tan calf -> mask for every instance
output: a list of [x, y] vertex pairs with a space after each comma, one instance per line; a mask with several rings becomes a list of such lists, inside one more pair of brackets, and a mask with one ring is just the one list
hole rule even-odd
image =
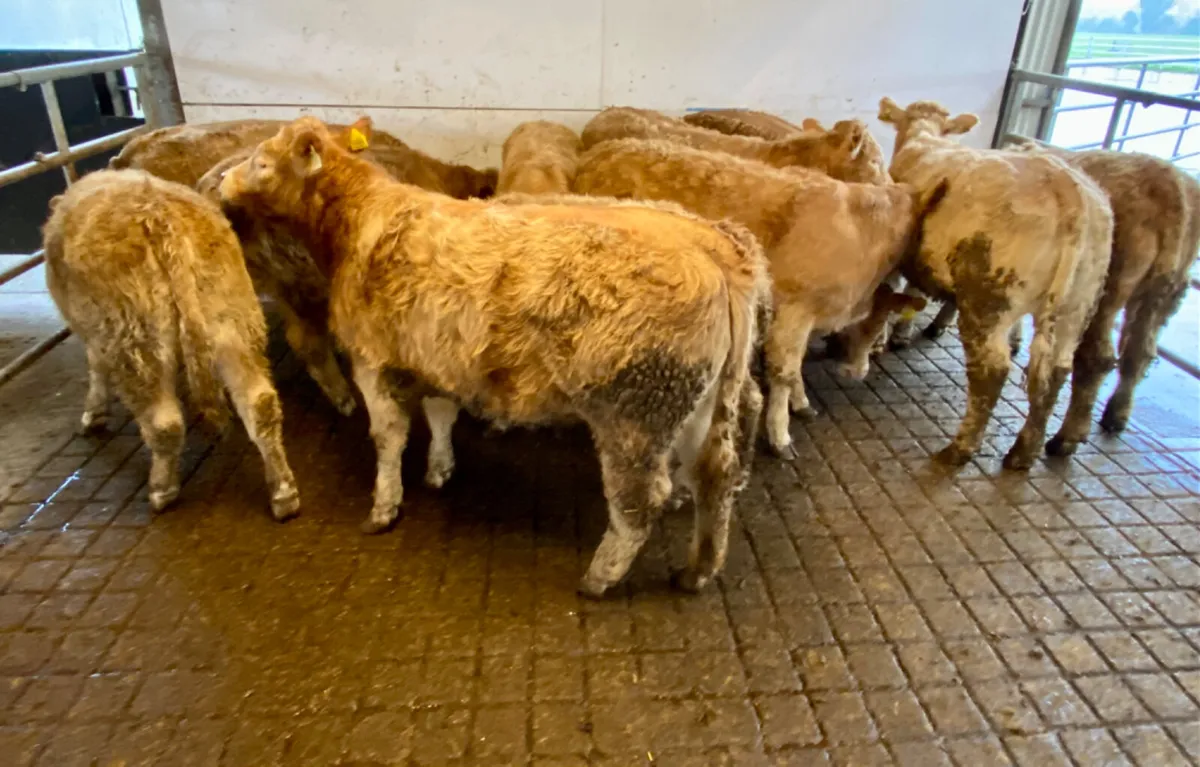
[[281, 520], [297, 513], [300, 499], [283, 449], [281, 408], [265, 359], [265, 322], [233, 231], [216, 206], [188, 188], [139, 171], [123, 170], [90, 173], [52, 202], [52, 212], [43, 229], [48, 287], [62, 314], [86, 346], [90, 384], [81, 421], [84, 430], [96, 427], [106, 419], [110, 385], [134, 416], [152, 455], [148, 494], [153, 508], [162, 509], [177, 497], [179, 490], [178, 464], [186, 433], [177, 372], [184, 371], [190, 404], [211, 422], [221, 425], [228, 417], [224, 386], [264, 460], [274, 516]]
[[[241, 242], [247, 268], [258, 292], [273, 297], [283, 319], [287, 342], [305, 366], [308, 373], [340, 412], [348, 416], [356, 407], [355, 398], [335, 355], [335, 342], [328, 329], [329, 280], [317, 265], [307, 244], [288, 222], [225, 203], [224, 210]], [[426, 398], [421, 402], [431, 434], [425, 482], [429, 487], [440, 488], [449, 480], [456, 465], [450, 436], [459, 412], [453, 403], [435, 398]], [[198, 190], [213, 202], [220, 202], [218, 187], [226, 171], [248, 158], [253, 151], [253, 147], [241, 150], [213, 166], [197, 183]], [[362, 118], [348, 128], [335, 131], [331, 138], [345, 148], [351, 146], [351, 131], [357, 131], [356, 144], [370, 143], [374, 136], [369, 118]], [[360, 156], [374, 158], [370, 149], [359, 151]]]
[[[355, 409], [352, 392], [336, 362], [333, 345], [326, 328], [328, 282], [317, 271], [306, 248], [277, 222], [253, 221], [242, 211], [237, 222], [251, 273], [260, 291], [275, 298], [283, 315], [288, 342], [331, 402], [346, 415]], [[279, 132], [285, 121], [252, 119], [162, 128], [135, 138], [110, 163], [110, 168], [139, 168], [165, 179], [204, 189], [213, 200], [221, 173], [246, 158], [257, 144]], [[477, 170], [468, 166], [447, 164], [411, 148], [390, 134], [372, 130], [366, 117], [350, 126], [338, 126], [338, 140], [377, 163], [399, 180], [459, 198], [492, 196], [497, 180], [496, 169]], [[431, 456], [431, 481], [439, 486], [449, 475], [453, 461], [438, 451], [437, 461]], [[359, 139], [351, 145], [350, 130], [360, 130]], [[445, 433], [454, 425], [439, 424], [436, 433]], [[436, 413], [444, 420], [444, 409]]]
[[496, 193], [569, 194], [581, 147], [580, 137], [568, 126], [548, 121], [530, 121], [518, 125], [504, 143], [500, 176]]
[[[769, 442], [780, 455], [793, 455], [788, 419], [789, 405], [801, 415], [813, 413], [801, 379], [801, 367], [810, 335], [816, 331], [837, 331], [871, 318], [879, 285], [907, 255], [928, 204], [922, 205], [909, 187], [841, 183], [815, 171], [783, 171], [726, 154], [701, 151], [669, 142], [626, 139], [602, 143], [582, 156], [575, 182], [576, 192], [625, 198], [672, 201], [712, 220], [729, 219], [745, 226], [759, 239], [766, 251], [773, 280], [775, 317], [765, 344], [770, 388], [766, 423]], [[867, 374], [867, 357], [874, 339], [853, 335], [852, 363], [844, 368], [846, 374], [859, 379]], [[880, 309], [883, 314], [903, 302], [880, 295]], [[878, 316], [864, 327], [862, 335], [882, 330]], [[928, 203], [936, 205], [935, 192]]]
[[771, 140], [785, 139], [801, 133], [803, 129], [775, 115], [766, 112], [744, 109], [726, 109], [722, 110], [706, 110], [689, 114], [682, 120], [689, 125], [716, 131], [728, 135], [748, 136]]
[[[110, 169], [139, 168], [165, 179], [192, 186], [217, 163], [241, 150], [248, 150], [277, 133], [287, 121], [249, 119], [225, 122], [179, 125], [156, 130], [132, 139], [109, 164]], [[445, 163], [410, 147], [391, 134], [374, 130], [368, 151], [370, 157], [399, 179], [458, 198], [490, 197], [494, 192], [498, 176], [495, 169], [477, 170], [468, 166]], [[351, 126], [337, 126], [345, 130]]]
[[303, 117], [258, 147], [252, 158], [228, 171], [220, 186], [223, 199], [290, 220], [330, 259], [322, 267], [332, 276], [331, 327], [349, 353], [370, 413], [378, 466], [374, 507], [363, 529], [374, 532], [391, 525], [402, 497], [400, 463], [408, 432], [408, 407], [414, 392], [433, 391], [453, 398], [484, 417], [531, 425], [565, 419], [587, 422], [597, 445], [609, 510], [609, 525], [580, 589], [597, 596], [624, 577], [670, 492], [669, 462], [674, 452], [682, 459], [681, 481], [693, 484], [697, 513], [690, 563], [680, 585], [697, 589], [712, 578], [724, 562], [732, 502], [746, 475], [739, 459], [739, 424], [753, 421], [746, 416], [749, 359], [755, 339], [755, 318], [769, 279], [755, 239], [740, 228], [631, 204], [501, 204], [453, 200], [393, 181], [377, 167], [340, 149], [320, 121]]
[[889, 183], [881, 148], [859, 120], [839, 121], [831, 131], [803, 131], [791, 137], [773, 141], [747, 136], [732, 136], [693, 126], [656, 112], [625, 107], [612, 107], [602, 111], [586, 125], [582, 134], [583, 148], [587, 150], [604, 141], [626, 138], [661, 139], [703, 150], [729, 153], [781, 168], [797, 166], [819, 170], [838, 180], [880, 184]]
[[1035, 326], [1026, 381], [1030, 409], [1024, 425], [1003, 463], [1009, 469], [1027, 469], [1041, 452], [1047, 421], [1070, 367], [1075, 350], [1095, 308], [1108, 267], [1112, 235], [1112, 213], [1102, 191], [1083, 174], [1048, 156], [963, 147], [948, 136], [967, 132], [978, 122], [974, 115], [953, 116], [935, 102], [916, 102], [903, 109], [885, 97], [880, 103], [880, 120], [893, 124], [898, 133], [890, 171], [893, 178], [926, 191], [946, 181], [949, 187], [940, 207], [926, 219], [920, 255], [906, 275], [921, 291], [940, 299], [954, 297], [958, 308], [958, 325], [966, 356], [969, 398], [966, 412], [954, 441], [937, 455], [943, 462], [963, 465], [978, 449], [1010, 368], [1009, 330], [1023, 317], [1033, 313]]
[[1120, 340], [1119, 382], [1104, 411], [1100, 426], [1108, 432], [1122, 432], [1128, 421], [1135, 389], [1156, 354], [1157, 335], [1179, 308], [1188, 286], [1188, 273], [1200, 248], [1200, 184], [1166, 161], [1145, 154], [1098, 150], [1077, 152], [1022, 141], [1024, 151], [1049, 153], [1090, 176], [1109, 197], [1115, 223], [1111, 262], [1097, 310], [1074, 356], [1070, 405], [1059, 433], [1047, 444], [1047, 452], [1056, 455], [1071, 455], [1090, 432], [1092, 410], [1104, 379], [1119, 363], [1111, 340], [1117, 314], [1126, 311]]

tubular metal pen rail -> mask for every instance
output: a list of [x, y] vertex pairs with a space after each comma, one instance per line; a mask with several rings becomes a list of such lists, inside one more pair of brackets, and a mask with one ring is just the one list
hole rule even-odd
[[[1098, 109], [1111, 109], [1103, 141], [1065, 147], [1070, 150], [1105, 149], [1125, 150], [1127, 142], [1155, 136], [1178, 133], [1171, 156], [1162, 158], [1176, 164], [1197, 156], [1200, 152], [1183, 150], [1184, 136], [1192, 129], [1200, 126], [1200, 120], [1192, 122], [1193, 113], [1200, 113], [1200, 73], [1189, 92], [1176, 94], [1159, 93], [1143, 89], [1148, 71], [1157, 65], [1200, 64], [1200, 56], [1194, 56], [1170, 57], [1119, 59], [1096, 59], [1068, 62], [1067, 69], [1091, 68], [1138, 69], [1136, 88], [1014, 68], [1010, 73], [1014, 87], [1009, 88], [996, 136], [996, 147], [1018, 138], [1031, 138], [1041, 144], [1046, 144], [1057, 114]], [[1183, 122], [1169, 127], [1130, 133], [1134, 111], [1138, 107], [1164, 106], [1184, 110]], [[1051, 119], [1041, 121], [1045, 126], [1043, 134], [1035, 137], [1023, 137], [1011, 129], [1023, 109], [1036, 109]], [[1200, 380], [1200, 368], [1182, 356], [1167, 349], [1158, 348], [1158, 356]], [[1059, 104], [1065, 91], [1072, 91], [1105, 97], [1109, 100], [1064, 107]], [[1021, 84], [1045, 85], [1046, 91], [1021, 97]], [[1200, 290], [1200, 281], [1194, 278], [1189, 281], [1189, 290]], [[1200, 172], [1184, 170], [1199, 176]]]
[[[40, 89], [55, 144], [55, 152], [48, 154], [38, 153], [28, 162], [0, 171], [0, 188], [61, 167], [68, 185], [78, 179], [75, 162], [122, 146], [132, 138], [159, 125], [156, 107], [151, 100], [140, 98], [146, 118], [146, 125], [121, 131], [73, 146], [70, 143], [55, 88], [55, 81], [91, 74], [104, 74], [128, 68], [135, 70], [139, 84], [147, 82], [147, 57], [143, 51], [125, 54], [16, 70], [0, 73], [0, 87], [17, 87], [23, 91], [36, 84]], [[23, 353], [0, 369], [0, 385], [6, 383], [46, 354], [70, 335], [69, 328], [62, 328]], [[43, 264], [44, 254], [41, 250], [0, 273], [0, 286]]]

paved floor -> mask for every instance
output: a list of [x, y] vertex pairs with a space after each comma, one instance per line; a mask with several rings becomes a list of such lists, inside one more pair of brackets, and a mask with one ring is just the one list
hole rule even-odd
[[666, 588], [667, 568], [683, 560], [688, 519], [670, 516], [614, 598], [597, 604], [578, 599], [573, 590], [605, 521], [597, 469], [586, 434], [573, 430], [484, 435], [476, 423], [459, 424], [457, 476], [441, 493], [420, 487], [425, 436], [416, 434], [407, 461], [407, 512], [391, 534], [365, 538], [356, 529], [368, 508], [373, 462], [364, 416], [338, 418], [288, 356], [277, 366], [291, 458], [301, 484], [304, 515], [283, 526], [269, 520], [259, 461], [239, 429], [215, 446], [193, 436], [186, 460], [191, 475], [178, 508], [154, 519], [145, 503], [146, 454], [128, 423], [102, 440], [71, 437], [82, 396], [82, 357], [73, 339], [0, 393], [0, 719], [0, 763], [7, 765], [423, 764], [446, 765], [911, 765], [1196, 764], [1200, 757], [1200, 402], [1186, 382], [1167, 404], [1150, 396], [1122, 439], [1097, 439], [1074, 459], [1020, 476], [1002, 473], [998, 465], [1024, 410], [1023, 396], [1010, 385], [983, 455], [954, 478], [938, 474], [927, 460], [955, 427], [964, 402], [961, 352], [951, 339], [887, 357], [864, 385], [837, 380], [818, 362], [805, 370], [823, 416], [793, 426], [801, 457], [787, 465], [761, 455], [742, 501], [729, 564], [717, 587], [693, 598]]

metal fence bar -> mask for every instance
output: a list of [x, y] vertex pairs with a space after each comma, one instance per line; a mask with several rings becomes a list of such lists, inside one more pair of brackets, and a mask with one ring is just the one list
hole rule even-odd
[[1171, 127], [1163, 128], [1136, 134], [1123, 135], [1121, 140], [1126, 141], [1154, 136], [1174, 132], [1184, 133], [1192, 128], [1200, 127], [1200, 123], [1190, 124], [1185, 122]]
[[1010, 75], [1017, 80], [1039, 84], [1061, 89], [1068, 89], [1140, 103], [1144, 105], [1152, 105], [1159, 104], [1183, 109], [1200, 110], [1200, 101], [1168, 94], [1162, 94], [1138, 90], [1126, 87], [1091, 81], [1033, 72], [1026, 70], [1014, 69]]
[[[1057, 108], [1054, 110], [1056, 114], [1061, 114], [1065, 113], [1112, 107], [1115, 103], [1115, 99], [1110, 101], [1093, 103]], [[1062, 89], [1055, 89], [1060, 91]]]
[[0, 87], [16, 86], [22, 89], [45, 82], [98, 73], [140, 65], [145, 59], [143, 52], [134, 52], [128, 54], [14, 70], [0, 73]]
[[[78, 178], [75, 162], [120, 146], [135, 136], [158, 126], [153, 98], [147, 100], [139, 95], [147, 120], [145, 125], [115, 133], [71, 147], [54, 84], [56, 80], [94, 74], [108, 74], [109, 83], [116, 81], [111, 72], [129, 67], [144, 69], [147, 60], [143, 51], [128, 54], [10, 71], [0, 73], [0, 87], [15, 86], [23, 90], [32, 85], [39, 85], [55, 143], [56, 151], [49, 155], [37, 153], [32, 161], [0, 171], [0, 187], [61, 167], [69, 185]], [[0, 385], [4, 384], [26, 369], [72, 334], [70, 328], [63, 328], [23, 353], [0, 369]], [[0, 274], [0, 286], [44, 263], [44, 251], [39, 251]]]
[[1121, 68], [1127, 66], [1144, 64], [1148, 65], [1160, 65], [1178, 63], [1193, 63], [1200, 62], [1200, 56], [1194, 55], [1187, 56], [1136, 57], [1124, 58], [1086, 58], [1067, 62], [1067, 69], [1097, 67]]
[[1157, 350], [1158, 355], [1188, 373], [1195, 378], [1200, 379], [1200, 369], [1189, 361], [1160, 346]]
[[6, 270], [0, 274], [0, 285], [6, 284], [19, 276], [41, 264], [44, 260], [44, 250], [39, 250], [27, 258], [27, 259]]
[[[45, 106], [58, 154], [68, 156], [71, 148], [56, 92], [54, 81], [43, 81], [40, 85]], [[67, 161], [62, 167], [68, 186], [78, 179], [78, 174], [73, 162]]]
[[1113, 112], [1106, 130], [1105, 137], [1102, 145], [1104, 149], [1109, 149], [1112, 145], [1118, 129], [1122, 112], [1126, 103], [1124, 99], [1118, 98], [1114, 105]]
[[35, 346], [29, 349], [0, 369], [0, 385], [6, 383], [35, 362], [72, 334], [69, 328], [63, 328], [53, 335], [40, 342]]
[[0, 187], [15, 183], [31, 176], [95, 155], [122, 145], [135, 136], [151, 130], [152, 126], [148, 124], [119, 132], [77, 145], [64, 155], [58, 152], [48, 155], [40, 155], [30, 162], [0, 171]]

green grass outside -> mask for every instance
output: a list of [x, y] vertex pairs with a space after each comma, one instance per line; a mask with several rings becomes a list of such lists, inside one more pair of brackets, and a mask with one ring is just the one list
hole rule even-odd
[[[1189, 35], [1156, 35], [1077, 33], [1072, 40], [1068, 62], [1089, 59], [1127, 59], [1143, 57], [1200, 56], [1200, 38]], [[1148, 71], [1200, 74], [1200, 64], [1193, 62], [1150, 66]]]

